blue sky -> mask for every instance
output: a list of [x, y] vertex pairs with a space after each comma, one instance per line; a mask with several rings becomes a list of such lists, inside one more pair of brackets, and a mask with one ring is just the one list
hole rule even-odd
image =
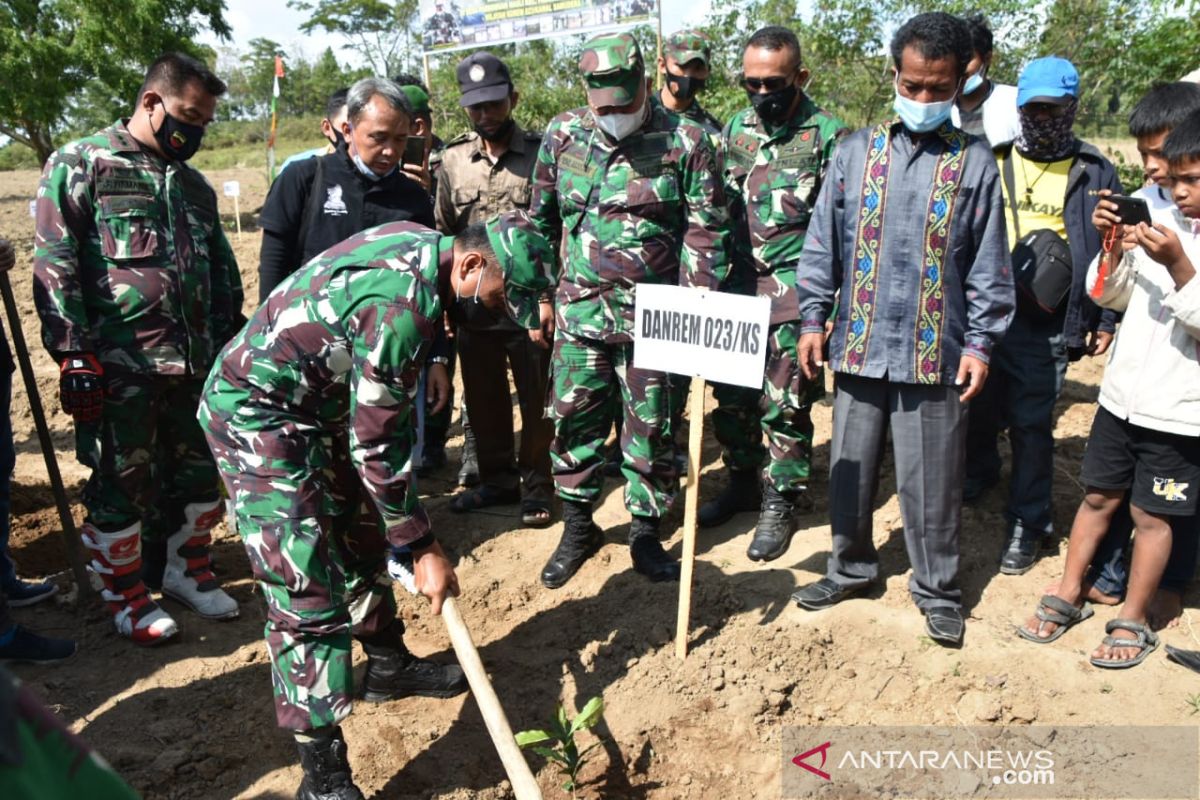
[[[306, 19], [306, 14], [288, 8], [285, 0], [232, 0], [227, 5], [226, 18], [233, 30], [233, 46], [244, 49], [250, 40], [259, 37], [269, 38], [281, 43], [288, 50], [301, 49], [309, 59], [333, 43], [339, 60], [355, 60], [352, 51], [340, 49], [336, 40], [323, 34], [305, 37], [298, 28]], [[702, 21], [710, 6], [709, 0], [661, 0], [663, 11], [663, 29], [665, 33]], [[214, 37], [208, 35], [200, 38], [210, 45], [222, 46]]]

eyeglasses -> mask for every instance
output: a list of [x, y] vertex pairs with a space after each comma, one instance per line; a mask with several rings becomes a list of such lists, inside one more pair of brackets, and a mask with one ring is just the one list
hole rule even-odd
[[748, 77], [742, 74], [741, 79], [741, 84], [746, 90], [760, 94], [764, 89], [768, 92], [776, 92], [785, 88], [793, 78], [789, 77], [776, 77], [762, 78]]

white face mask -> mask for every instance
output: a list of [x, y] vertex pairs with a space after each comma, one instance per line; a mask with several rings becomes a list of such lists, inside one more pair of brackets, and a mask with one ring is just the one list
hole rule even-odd
[[644, 101], [642, 107], [631, 113], [610, 113], [605, 115], [593, 114], [597, 127], [614, 140], [620, 141], [635, 132], [641, 127], [645, 120], [646, 105]]

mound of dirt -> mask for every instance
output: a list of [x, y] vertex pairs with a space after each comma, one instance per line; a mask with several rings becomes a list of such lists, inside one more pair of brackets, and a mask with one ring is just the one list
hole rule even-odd
[[[554, 592], [541, 587], [537, 577], [562, 528], [521, 529], [516, 506], [459, 516], [447, 508], [461, 437], [451, 442], [451, 465], [421, 485], [437, 532], [457, 560], [463, 594], [459, 603], [515, 731], [545, 725], [560, 700], [573, 712], [597, 694], [605, 699], [604, 723], [594, 731], [604, 742], [585, 769], [580, 798], [775, 798], [780, 794], [782, 727], [833, 725], [1191, 724], [1196, 678], [1158, 655], [1128, 673], [1096, 671], [1085, 662], [1115, 610], [1106, 608], [1053, 646], [1037, 647], [1013, 635], [1045, 586], [1060, 574], [1065, 542], [1023, 577], [1005, 577], [996, 571], [1004, 533], [1003, 484], [963, 514], [962, 575], [970, 621], [963, 649], [946, 651], [929, 641], [907, 591], [908, 567], [890, 467], [882, 486], [874, 530], [885, 579], [873, 594], [820, 613], [803, 612], [788, 600], [792, 590], [822, 575], [829, 544], [824, 478], [814, 480], [815, 509], [806, 515], [786, 557], [764, 566], [744, 557], [755, 515], [747, 514], [699, 535], [689, 657], [681, 662], [672, 652], [678, 586], [649, 584], [630, 570], [620, 484], [614, 480], [596, 515], [609, 541], [566, 587]], [[262, 629], [266, 618], [239, 541], [218, 528], [215, 552], [222, 581], [242, 606], [239, 620], [207, 623], [168, 600], [165, 605], [181, 624], [178, 640], [157, 649], [141, 650], [116, 635], [98, 603], [79, 609], [63, 604], [18, 610], [19, 621], [38, 631], [79, 639], [79, 656], [58, 668], [18, 666], [14, 670], [147, 798], [291, 798], [301, 777], [290, 738], [275, 727]], [[500, 800], [512, 795], [476, 707], [469, 696], [446, 701], [414, 699], [377, 705], [360, 703], [344, 725], [357, 780], [374, 797]], [[25, 576], [53, 575], [69, 589], [59, 525], [20, 377], [12, 405], [19, 454], [13, 497], [12, 551]], [[58, 411], [56, 367], [40, 348], [29, 278], [33, 227], [27, 209], [38, 175], [0, 172], [0, 234], [14, 239], [23, 252], [13, 279], [60, 465], [74, 499], [87, 475], [74, 459], [70, 420]], [[1057, 413], [1056, 528], [1065, 535], [1082, 494], [1076, 478], [1103, 365], [1087, 361], [1072, 366]], [[439, 659], [453, 658], [443, 625], [420, 599], [396, 590], [413, 651]], [[257, 297], [258, 234], [245, 214], [243, 239], [229, 233], [242, 267], [249, 307]], [[266, 183], [257, 171], [226, 171], [209, 175], [210, 181], [241, 180], [244, 209], [261, 205]], [[723, 480], [716, 443], [706, 435], [701, 497], [718, 493]], [[816, 412], [816, 475], [828, 472], [830, 409], [823, 403]], [[531, 754], [546, 798], [565, 797], [556, 770]], [[1189, 610], [1181, 626], [1164, 633], [1166, 642], [1200, 650]], [[678, 528], [682, 501], [668, 519]], [[669, 544], [679, 553], [678, 531]]]

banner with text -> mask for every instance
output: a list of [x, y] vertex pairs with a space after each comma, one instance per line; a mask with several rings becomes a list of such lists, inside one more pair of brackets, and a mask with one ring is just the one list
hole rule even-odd
[[702, 377], [706, 380], [760, 389], [763, 382], [770, 311], [770, 299], [666, 285], [638, 284], [635, 297], [634, 365], [641, 368]]
[[428, 53], [480, 48], [490, 45], [628, 27], [657, 20], [660, 0], [468, 0], [460, 3], [449, 0], [420, 0], [420, 12], [423, 52]]

